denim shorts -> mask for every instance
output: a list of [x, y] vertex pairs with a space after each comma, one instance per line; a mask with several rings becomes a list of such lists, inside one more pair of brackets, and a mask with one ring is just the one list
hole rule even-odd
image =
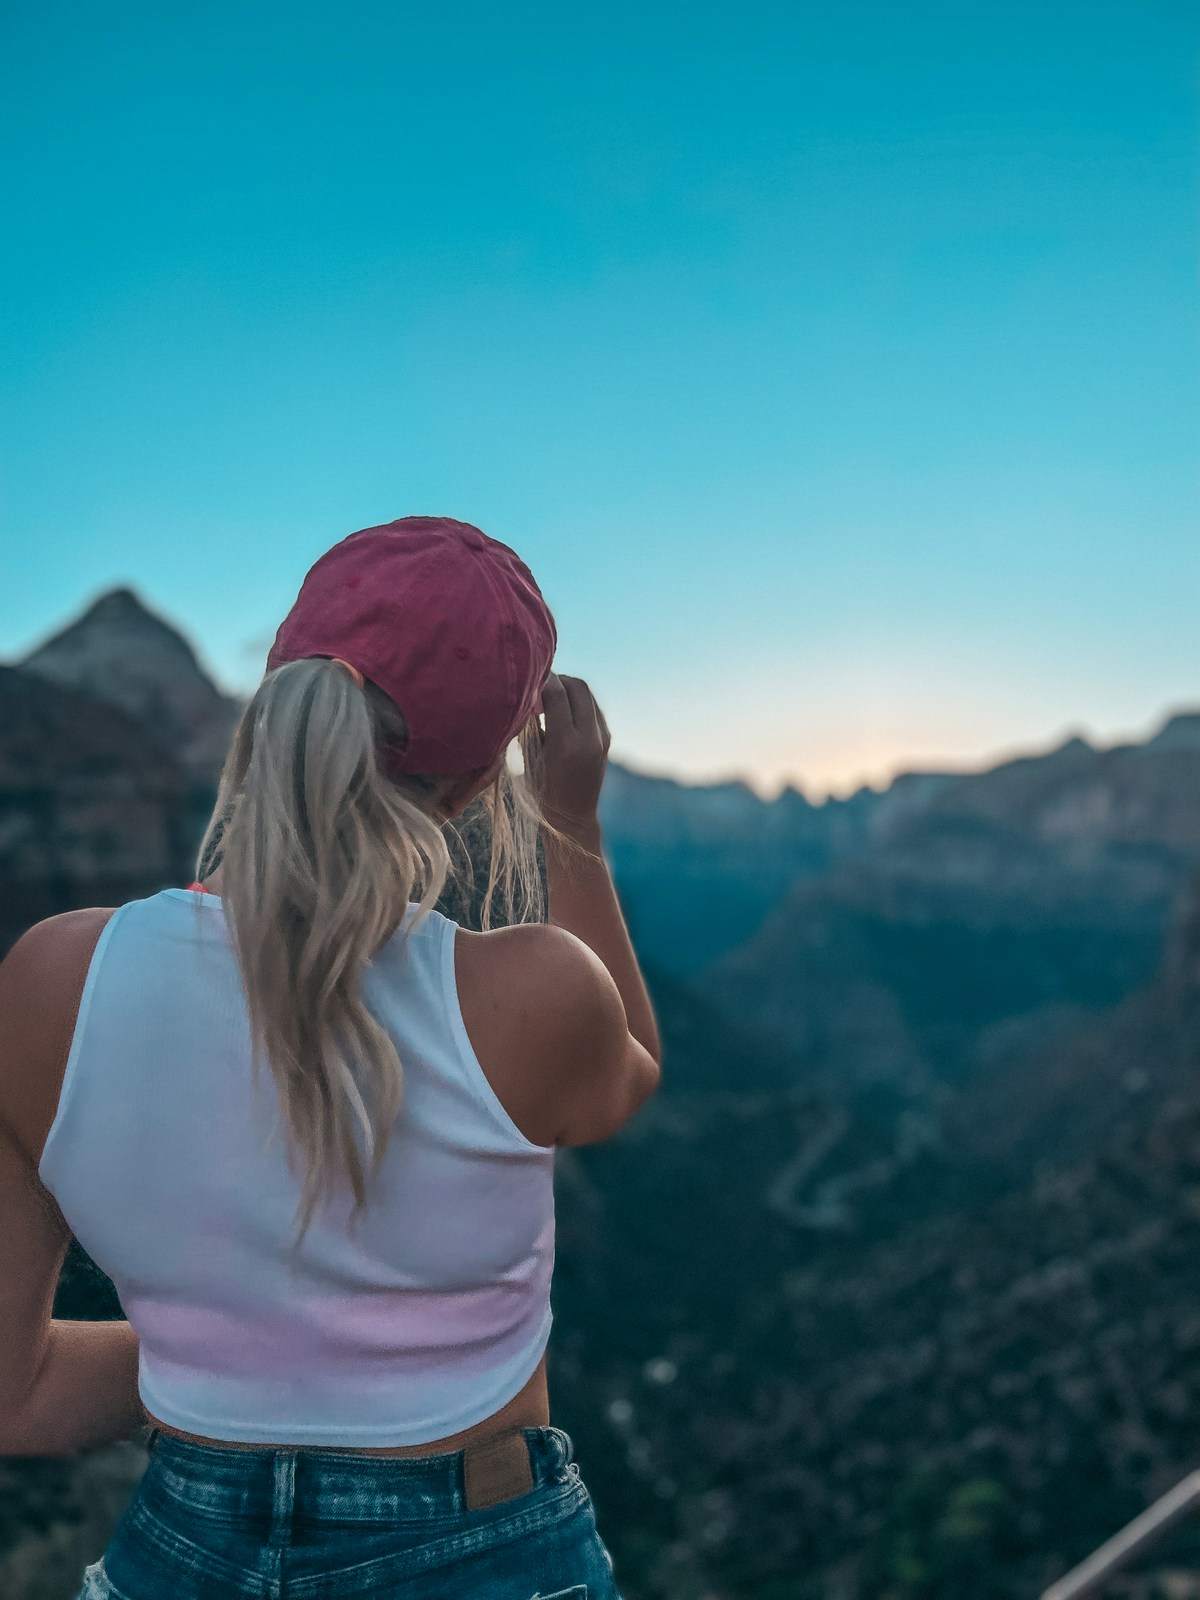
[[533, 1488], [498, 1503], [468, 1510], [462, 1450], [426, 1457], [353, 1457], [313, 1448], [237, 1450], [203, 1446], [154, 1430], [150, 1461], [101, 1560], [87, 1567], [78, 1600], [383, 1600], [620, 1600], [608, 1551], [597, 1531], [594, 1509], [566, 1431], [548, 1426], [521, 1429], [528, 1448]]

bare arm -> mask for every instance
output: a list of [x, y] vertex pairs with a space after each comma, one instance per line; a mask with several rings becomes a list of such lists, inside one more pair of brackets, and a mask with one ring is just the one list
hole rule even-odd
[[576, 825], [572, 834], [590, 853], [586, 859], [565, 851], [548, 836], [545, 845], [550, 924], [567, 930], [585, 943], [599, 958], [613, 979], [623, 1003], [629, 1032], [661, 1066], [661, 1044], [655, 1014], [626, 925], [609, 869], [603, 856], [600, 824], [596, 819], [590, 827]]
[[87, 1322], [52, 1318], [55, 1291], [71, 1234], [64, 1217], [41, 1183], [32, 1150], [23, 1143], [17, 1129], [27, 1124], [31, 1087], [62, 1076], [88, 966], [111, 908], [70, 912], [41, 922], [25, 933], [0, 964], [0, 1416], [0, 1455], [68, 1456], [135, 1433], [147, 1421], [138, 1396], [138, 1341], [128, 1321]]
[[584, 681], [551, 675], [542, 693], [545, 714], [543, 810], [552, 825], [568, 836], [566, 842], [544, 834], [550, 927], [560, 935], [546, 947], [542, 973], [546, 1056], [544, 1082], [551, 1084], [561, 1117], [557, 1143], [571, 1145], [601, 1141], [617, 1131], [657, 1088], [661, 1075], [661, 1044], [656, 1018], [604, 856], [597, 807], [611, 737], [602, 712]]
[[603, 852], [598, 807], [611, 738], [605, 717], [586, 681], [550, 673], [541, 693], [546, 727], [540, 744], [540, 798], [545, 818], [573, 842], [565, 844], [544, 832], [550, 924], [569, 930], [600, 958], [616, 985], [624, 1005], [629, 1032], [659, 1062], [661, 1049], [655, 1016]]

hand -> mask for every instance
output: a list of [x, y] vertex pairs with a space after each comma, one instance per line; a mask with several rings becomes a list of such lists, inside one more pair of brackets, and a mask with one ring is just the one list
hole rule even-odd
[[599, 800], [611, 737], [605, 718], [585, 680], [577, 677], [562, 677], [551, 672], [541, 695], [546, 727], [542, 739], [543, 786], [541, 798], [542, 809], [553, 826], [565, 832], [596, 827]]

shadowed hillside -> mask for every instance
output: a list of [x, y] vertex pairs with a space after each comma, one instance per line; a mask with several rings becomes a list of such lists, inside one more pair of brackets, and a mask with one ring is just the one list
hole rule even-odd
[[817, 879], [797, 882], [747, 943], [705, 966], [699, 976], [732, 1010], [749, 1014], [821, 1080], [886, 1083], [932, 1104], [941, 1090], [1000, 1070], [996, 1064], [1064, 1037], [1151, 979], [1169, 927], [1200, 858], [1200, 716], [1180, 716], [1147, 744], [1096, 750], [1077, 738], [1053, 752], [947, 781], [920, 806], [891, 819], [879, 818], [867, 845]]
[[[1200, 896], [1155, 979], [1080, 1047], [1096, 1097], [1108, 1108], [1086, 1152], [1074, 1147], [1021, 1167], [949, 1148], [913, 1151], [908, 1161], [878, 1159], [883, 1135], [850, 1106], [790, 1093], [754, 1071], [762, 1053], [711, 1021], [706, 1037], [744, 1093], [693, 1088], [681, 1064], [634, 1128], [608, 1146], [575, 1152], [563, 1211], [586, 1219], [569, 1237], [556, 1393], [571, 1400], [597, 1497], [622, 1533], [614, 1548], [647, 1574], [646, 1594], [816, 1597], [1030, 1596], [1200, 1462], [1200, 1308], [1195, 1273], [1200, 1231]], [[819, 1220], [830, 1150], [819, 1134], [826, 1119], [874, 1179], [837, 1228]], [[792, 1156], [792, 1210], [781, 1212], [776, 1180]]]
[[54, 913], [84, 904], [117, 904], [182, 878], [190, 848], [189, 781], [177, 759], [144, 723], [94, 696], [12, 668], [0, 667], [0, 950], [5, 949], [25, 927]]

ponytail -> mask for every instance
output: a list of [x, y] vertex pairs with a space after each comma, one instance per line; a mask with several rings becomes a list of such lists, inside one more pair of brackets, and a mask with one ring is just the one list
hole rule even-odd
[[[369, 962], [399, 928], [410, 901], [419, 903], [409, 929], [432, 911], [452, 873], [447, 835], [427, 809], [437, 779], [419, 775], [389, 776], [380, 752], [407, 740], [407, 728], [396, 704], [369, 682], [362, 686], [327, 658], [307, 658], [284, 665], [265, 677], [241, 718], [223, 768], [214, 812], [200, 847], [197, 872], [211, 871], [214, 857], [222, 862], [221, 892], [248, 1001], [255, 1083], [264, 1056], [273, 1074], [291, 1154], [305, 1158], [297, 1248], [319, 1203], [330, 1196], [339, 1172], [349, 1178], [355, 1201], [352, 1224], [366, 1206], [366, 1185], [382, 1165], [403, 1100], [403, 1071], [394, 1042], [364, 1002], [361, 979]], [[536, 717], [517, 735], [526, 770], [517, 780], [503, 762], [495, 781], [480, 797], [491, 822], [491, 858], [480, 923], [489, 928], [496, 889], [502, 893], [506, 921], [542, 921], [546, 913], [536, 853], [540, 828], [561, 839], [539, 808], [541, 737]], [[364, 1171], [354, 1129], [362, 1132], [369, 1172]]]

